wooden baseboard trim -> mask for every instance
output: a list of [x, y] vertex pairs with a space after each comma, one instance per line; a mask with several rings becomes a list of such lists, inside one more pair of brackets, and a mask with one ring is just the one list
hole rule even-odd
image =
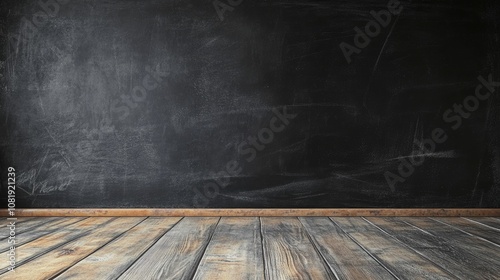
[[[500, 216], [500, 208], [404, 208], [334, 208], [323, 209], [313, 208], [268, 209], [246, 208], [212, 209], [171, 209], [149, 208], [81, 208], [77, 209], [69, 208], [59, 208], [55, 209], [45, 208], [41, 209], [15, 209], [15, 216], [19, 217], [50, 216], [66, 217], [81, 216], [451, 216], [489, 216], [496, 217]], [[8, 216], [8, 209], [0, 209], [0, 216]]]

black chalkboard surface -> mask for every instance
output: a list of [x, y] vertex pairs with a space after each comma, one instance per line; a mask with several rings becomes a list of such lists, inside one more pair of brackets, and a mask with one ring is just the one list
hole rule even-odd
[[2, 203], [7, 204], [8, 185], [15, 181], [17, 207], [163, 207], [168, 208], [191, 207], [211, 208], [254, 207], [500, 207], [499, 72], [499, 1], [418, 1], [374, 0], [353, 1], [149, 0], [57, 0], [23, 1], [1, 1], [0, 105], [1, 193]]

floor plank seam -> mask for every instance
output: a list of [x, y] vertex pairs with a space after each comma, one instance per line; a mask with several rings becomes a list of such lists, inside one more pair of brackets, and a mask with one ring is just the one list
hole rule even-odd
[[457, 278], [457, 276], [455, 275], [450, 271], [444, 267], [436, 263], [423, 253], [414, 248], [407, 244], [406, 243], [395, 236], [389, 233], [365, 218], [366, 217], [360, 217], [371, 225], [390, 237], [395, 241], [400, 244], [405, 248], [407, 248], [414, 252], [435, 266], [439, 268], [451, 276], [455, 278]]
[[[105, 275], [92, 268], [102, 265], [104, 269], [109, 264], [119, 264], [106, 279], [119, 279], [135, 272], [133, 279], [149, 279], [135, 269], [149, 263], [177, 268], [177, 260], [182, 264], [182, 279], [274, 279], [288, 275], [290, 280], [295, 274], [322, 275], [319, 279], [351, 279], [363, 279], [367, 274], [379, 279], [406, 279], [421, 276], [430, 279], [496, 279], [499, 270], [496, 256], [500, 253], [498, 219], [491, 217], [478, 218], [472, 217], [349, 217], [327, 217], [321, 218], [294, 216], [270, 219], [260, 216], [254, 217], [251, 227], [240, 228], [243, 223], [246, 227], [250, 222], [229, 222], [223, 217], [187, 220], [182, 217], [172, 217], [167, 224], [148, 216], [135, 218], [127, 217], [92, 218], [88, 217], [41, 217], [27, 221], [25, 229], [19, 236], [24, 242], [15, 245], [23, 250], [17, 265], [25, 279], [83, 279], [87, 275]], [[301, 265], [283, 274], [278, 273], [284, 264], [283, 254], [272, 254], [277, 250], [267, 246], [283, 236], [289, 234], [295, 243], [286, 239], [287, 248], [299, 255]], [[176, 258], [181, 247], [193, 243], [181, 240], [191, 240], [197, 244], [195, 254], [187, 253], [180, 258]], [[162, 241], [161, 248], [170, 250], [172, 254], [162, 258], [166, 251], [156, 250], [154, 258], [143, 257]], [[214, 248], [225, 240], [226, 233], [230, 233], [233, 243], [228, 244], [216, 253]], [[239, 248], [247, 248], [252, 243], [252, 256], [241, 256]], [[133, 243], [141, 246], [133, 255], [129, 255], [133, 248], [115, 251]], [[157, 225], [154, 235], [149, 237], [147, 243], [138, 243], [151, 232], [150, 224]], [[208, 268], [216, 268], [215, 274], [207, 278], [205, 274]], [[175, 244], [171, 242], [171, 230], [180, 238]], [[14, 277], [6, 275], [5, 267], [0, 272], [0, 279]], [[193, 227], [201, 224], [200, 231], [193, 231]], [[73, 252], [67, 256], [62, 255], [64, 251]], [[2, 253], [6, 254], [5, 248], [0, 246]], [[248, 234], [252, 235], [252, 241], [247, 239]], [[234, 226], [241, 230], [236, 233]], [[355, 254], [345, 254], [354, 250]], [[161, 275], [168, 278], [169, 273]], [[237, 258], [232, 253], [239, 253]], [[249, 264], [260, 264], [255, 267]]]
[[[16, 231], [16, 235], [17, 233], [18, 235], [26, 232], [29, 232], [35, 229], [44, 223], [39, 223], [41, 224], [37, 224], [23, 230], [19, 229], [20, 230]], [[1, 242], [8, 238], [8, 236], [2, 238], [0, 238], [0, 242]], [[57, 220], [54, 218], [49, 221]], [[16, 228], [19, 228], [19, 225], [16, 225]]]
[[[325, 267], [326, 268], [327, 268], [330, 273], [331, 274], [333, 274], [333, 279], [340, 280], [340, 279], [334, 268], [330, 266], [323, 253], [322, 254], [315, 242], [312, 238], [310, 233], [304, 225], [299, 217], [297, 217], [297, 218], [301, 224], [310, 242], [317, 253], [322, 260]], [[330, 275], [331, 278], [332, 275]]]
[[435, 235], [429, 232], [414, 225], [405, 221], [400, 219], [401, 218], [396, 217], [395, 219], [400, 220], [398, 221], [405, 223], [403, 224], [407, 224], [407, 225], [412, 227], [420, 231], [425, 233], [426, 234], [431, 236], [435, 236]]
[[[108, 244], [112, 242], [130, 230], [137, 226], [148, 218], [149, 217], [147, 217], [142, 220], [138, 222], [134, 225], [121, 233], [112, 238], [100, 246], [98, 247], [87, 255], [59, 272], [53, 275], [48, 279], [52, 280], [56, 278], [68, 270], [72, 267], [80, 262], [86, 258], [99, 250]], [[118, 217], [114, 217], [116, 218], [111, 220], [113, 220], [120, 218]], [[106, 224], [110, 222], [111, 221], [110, 219]]]
[[[89, 232], [93, 230], [88, 230], [76, 235], [74, 238], [70, 239], [65, 242], [53, 247], [48, 249], [48, 250], [32, 256], [24, 260], [16, 262], [16, 267], [21, 267], [19, 266], [25, 265], [34, 260], [38, 258], [63, 246], [64, 246], [69, 243], [84, 236]], [[6, 273], [5, 268], [4, 269], [0, 269], [0, 276]], [[114, 218], [109, 221], [108, 221], [101, 226], [103, 226], [107, 224], [116, 218]], [[82, 221], [85, 220], [84, 218]], [[27, 229], [26, 231], [23, 232], [27, 232]], [[38, 239], [37, 237], [35, 240]]]
[[264, 279], [267, 280], [268, 278], [266, 270], [266, 258], [264, 250], [264, 241], [262, 229], [262, 223], [260, 215], [259, 218], [259, 227], [261, 242], [262, 260], [263, 265], [263, 269]]
[[[455, 251], [459, 250], [464, 249], [462, 246], [455, 244], [454, 244], [453, 240], [446, 239], [445, 242], [445, 243]], [[471, 257], [476, 259], [477, 260], [482, 261], [484, 262], [485, 260], [478, 256], [472, 253], [471, 252]], [[434, 234], [430, 234], [432, 235], [436, 238], [445, 239], [440, 236]], [[471, 237], [473, 236], [471, 236], [467, 234], [467, 236]], [[414, 226], [418, 228], [418, 226], [413, 225]], [[405, 222], [406, 224], [406, 221], [402, 221]], [[427, 219], [429, 218], [427, 217], [426, 217]], [[411, 225], [412, 224], [408, 223], [409, 224]], [[478, 239], [477, 239], [478, 241], [480, 240]], [[441, 243], [440, 246], [442, 246]], [[487, 261], [488, 263], [490, 262], [488, 261]], [[440, 242], [442, 242], [441, 240]]]
[[[93, 230], [91, 229], [78, 234], [73, 238], [68, 240], [65, 242], [53, 247], [54, 248], [49, 248], [49, 250], [45, 251], [30, 257], [24, 260], [16, 262], [16, 266], [18, 267], [26, 264], [38, 258], [63, 246], [64, 246], [69, 243], [86, 235], [91, 231]], [[116, 218], [113, 218], [108, 221], [102, 225], [100, 226], [103, 226], [107, 224]], [[4, 269], [0, 269], [0, 276], [5, 273]], [[76, 223], [84, 220], [86, 219], [82, 219], [82, 220], [75, 222]], [[56, 232], [58, 230], [55, 230], [50, 233]], [[38, 238], [33, 239], [37, 241]], [[44, 236], [39, 237], [40, 238]]]
[[400, 278], [384, 264], [385, 263], [373, 254], [361, 244], [352, 236], [347, 232], [338, 224], [334, 221], [332, 217], [329, 217], [330, 221], [338, 228], [357, 245], [375, 261], [379, 264], [391, 274], [394, 278], [398, 280], [403, 280]]
[[495, 246], [500, 248], [500, 244], [498, 244], [485, 238], [478, 236], [474, 234], [473, 234], [461, 229], [449, 224], [435, 219], [428, 217], [430, 218], [427, 218], [432, 220], [448, 226], [466, 234], [470, 236], [486, 242], [491, 244]]
[[[32, 239], [21, 241], [16, 241], [16, 247], [19, 247], [33, 241], [38, 239], [39, 238], [43, 237], [43, 234], [42, 236], [36, 237]], [[70, 226], [76, 223], [83, 221], [83, 220], [87, 219], [86, 217], [85, 219], [77, 220], [75, 222], [65, 225], [65, 227], [68, 226]], [[45, 234], [46, 235], [48, 235], [57, 232], [58, 229], [57, 228], [50, 231]], [[10, 250], [8, 248], [4, 250], [0, 250], [0, 254], [1, 254]], [[24, 232], [19, 234], [18, 234], [17, 233], [16, 238], [20, 237], [19, 235], [21, 235], [26, 233], [28, 232]], [[50, 226], [55, 226], [58, 224], [63, 223], [61, 222], [52, 225]], [[25, 236], [20, 236], [22, 237], [20, 238], [24, 237]]]
[[472, 220], [465, 217], [461, 217], [461, 218], [473, 223], [478, 224], [485, 227], [498, 231], [500, 231], [500, 228], [498, 228], [482, 223], [478, 221]]
[[125, 269], [116, 277], [116, 279], [120, 279], [124, 273], [128, 271], [136, 262], [142, 258], [144, 254], [150, 250], [161, 238], [171, 230], [186, 217], [180, 217], [180, 219], [176, 222], [168, 229], [162, 234], [146, 249]]
[[222, 218], [220, 216], [214, 228], [210, 234], [210, 235], [204, 248], [203, 247], [203, 251], [195, 262], [192, 269], [191, 274], [188, 278], [192, 280], [196, 275], [196, 273], [198, 270], [199, 265], [204, 256], [209, 245], [212, 240], [213, 237]]
[[[68, 240], [65, 242], [53, 247], [49, 248], [48, 251], [41, 252], [21, 261], [17, 261], [16, 263], [16, 267], [19, 267], [25, 265], [34, 260], [46, 254], [63, 246], [64, 246], [69, 243], [86, 235], [90, 230], [83, 233], [77, 235], [73, 238]], [[0, 269], [0, 276], [6, 273], [6, 268], [2, 269]]]

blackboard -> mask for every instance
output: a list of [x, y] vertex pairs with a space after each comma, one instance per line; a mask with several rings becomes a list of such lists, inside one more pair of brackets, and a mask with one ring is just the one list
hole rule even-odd
[[1, 1], [0, 105], [1, 199], [7, 205], [8, 176], [15, 176], [17, 208], [102, 207], [225, 208], [382, 207], [500, 207], [499, 82], [499, 1], [417, 1], [373, 0], [354, 1], [148, 0], [65, 0]]

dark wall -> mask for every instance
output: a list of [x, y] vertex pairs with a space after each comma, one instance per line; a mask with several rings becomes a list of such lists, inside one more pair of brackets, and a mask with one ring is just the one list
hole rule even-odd
[[500, 207], [499, 82], [499, 1], [288, 1], [212, 0], [196, 1], [83, 0], [59, 1], [1, 1], [0, 40], [1, 106], [0, 125], [2, 201], [7, 206], [7, 167], [15, 167], [17, 207], [385, 207]]

